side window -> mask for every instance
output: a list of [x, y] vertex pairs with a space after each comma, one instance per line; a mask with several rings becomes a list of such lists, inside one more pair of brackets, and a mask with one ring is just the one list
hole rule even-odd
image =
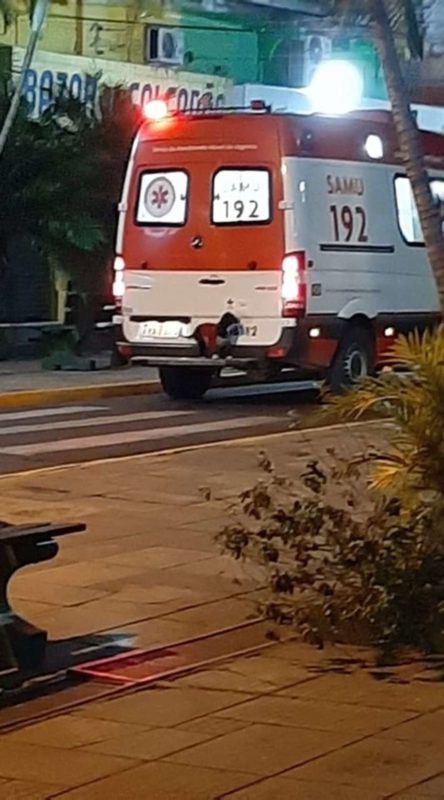
[[[398, 221], [402, 235], [408, 244], [423, 244], [423, 237], [418, 213], [412, 189], [408, 178], [404, 176], [397, 176], [395, 179], [395, 191]], [[430, 182], [431, 191], [437, 202], [444, 203], [444, 179], [432, 179]]]
[[181, 170], [163, 172], [155, 171], [144, 171], [140, 177], [138, 197], [136, 203], [136, 223], [140, 225], [181, 226], [185, 224], [187, 215], [189, 180], [188, 174]]
[[270, 173], [265, 169], [221, 169], [214, 175], [212, 193], [212, 210], [211, 217], [213, 224], [222, 225], [248, 224], [250, 225], [267, 223], [271, 221], [271, 180]]
[[409, 179], [403, 176], [397, 176], [395, 179], [395, 190], [398, 220], [401, 232], [404, 238], [408, 244], [419, 244], [423, 243], [423, 239], [421, 227], [415, 201]]
[[442, 224], [443, 236], [444, 234], [444, 179], [432, 179], [430, 183], [432, 194], [437, 204], [441, 208], [442, 220]]

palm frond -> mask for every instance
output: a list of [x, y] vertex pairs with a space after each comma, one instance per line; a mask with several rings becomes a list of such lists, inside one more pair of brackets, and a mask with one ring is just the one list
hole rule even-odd
[[[422, 33], [417, 14], [415, 0], [383, 0], [391, 28], [397, 41], [407, 47], [413, 57], [421, 59], [423, 52], [423, 42]], [[343, 21], [348, 20], [352, 24], [359, 23], [363, 25], [371, 21], [373, 10], [373, 0], [336, 0], [335, 7], [336, 16]]]
[[388, 353], [385, 360], [395, 367], [419, 370], [423, 368], [444, 366], [444, 331], [438, 330], [437, 332], [428, 330], [421, 334], [416, 330], [405, 336], [401, 335], [396, 340], [393, 346]]
[[384, 0], [384, 2], [391, 27], [396, 37], [402, 39], [406, 44], [412, 56], [418, 58], [422, 58], [423, 52], [423, 41], [415, 6], [414, 0]]
[[343, 420], [359, 419], [368, 414], [381, 417], [390, 417], [393, 424], [389, 448], [383, 454], [372, 459], [373, 467], [371, 482], [372, 488], [408, 497], [419, 491], [444, 492], [444, 334], [441, 328], [421, 334], [415, 332], [405, 337], [401, 336], [394, 344], [390, 356], [393, 365], [410, 371], [410, 375], [394, 373], [364, 381], [361, 385], [343, 396], [329, 399], [327, 413]]

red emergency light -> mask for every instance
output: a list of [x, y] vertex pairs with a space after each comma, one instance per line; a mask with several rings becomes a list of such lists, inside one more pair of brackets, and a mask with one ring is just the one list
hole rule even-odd
[[144, 105], [143, 112], [146, 119], [153, 122], [160, 121], [164, 119], [168, 116], [168, 108], [167, 104], [164, 100], [160, 99], [156, 99], [148, 102]]
[[250, 109], [253, 111], [267, 111], [267, 105], [264, 100], [256, 99], [250, 102]]

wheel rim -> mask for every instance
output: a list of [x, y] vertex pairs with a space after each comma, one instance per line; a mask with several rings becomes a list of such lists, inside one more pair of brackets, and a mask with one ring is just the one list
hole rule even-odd
[[353, 384], [364, 378], [368, 375], [368, 361], [365, 353], [357, 347], [353, 346], [349, 350], [346, 355], [344, 363], [344, 371], [348, 383]]

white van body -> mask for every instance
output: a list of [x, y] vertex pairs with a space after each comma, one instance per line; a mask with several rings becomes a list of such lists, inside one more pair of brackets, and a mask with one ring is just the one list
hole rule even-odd
[[[387, 112], [359, 112], [340, 118], [268, 113], [259, 105], [255, 113], [203, 112], [144, 124], [134, 144], [122, 198], [117, 246], [115, 293], [122, 306], [117, 321], [121, 351], [137, 362], [159, 366], [165, 390], [173, 397], [198, 397], [209, 387], [213, 375], [228, 365], [266, 375], [291, 367], [306, 375], [329, 377], [335, 389], [375, 369], [396, 334], [433, 325], [440, 317], [438, 294], [426, 254], [411, 188], [400, 160], [391, 118]], [[444, 138], [436, 134], [422, 133], [433, 193], [444, 202]]]

